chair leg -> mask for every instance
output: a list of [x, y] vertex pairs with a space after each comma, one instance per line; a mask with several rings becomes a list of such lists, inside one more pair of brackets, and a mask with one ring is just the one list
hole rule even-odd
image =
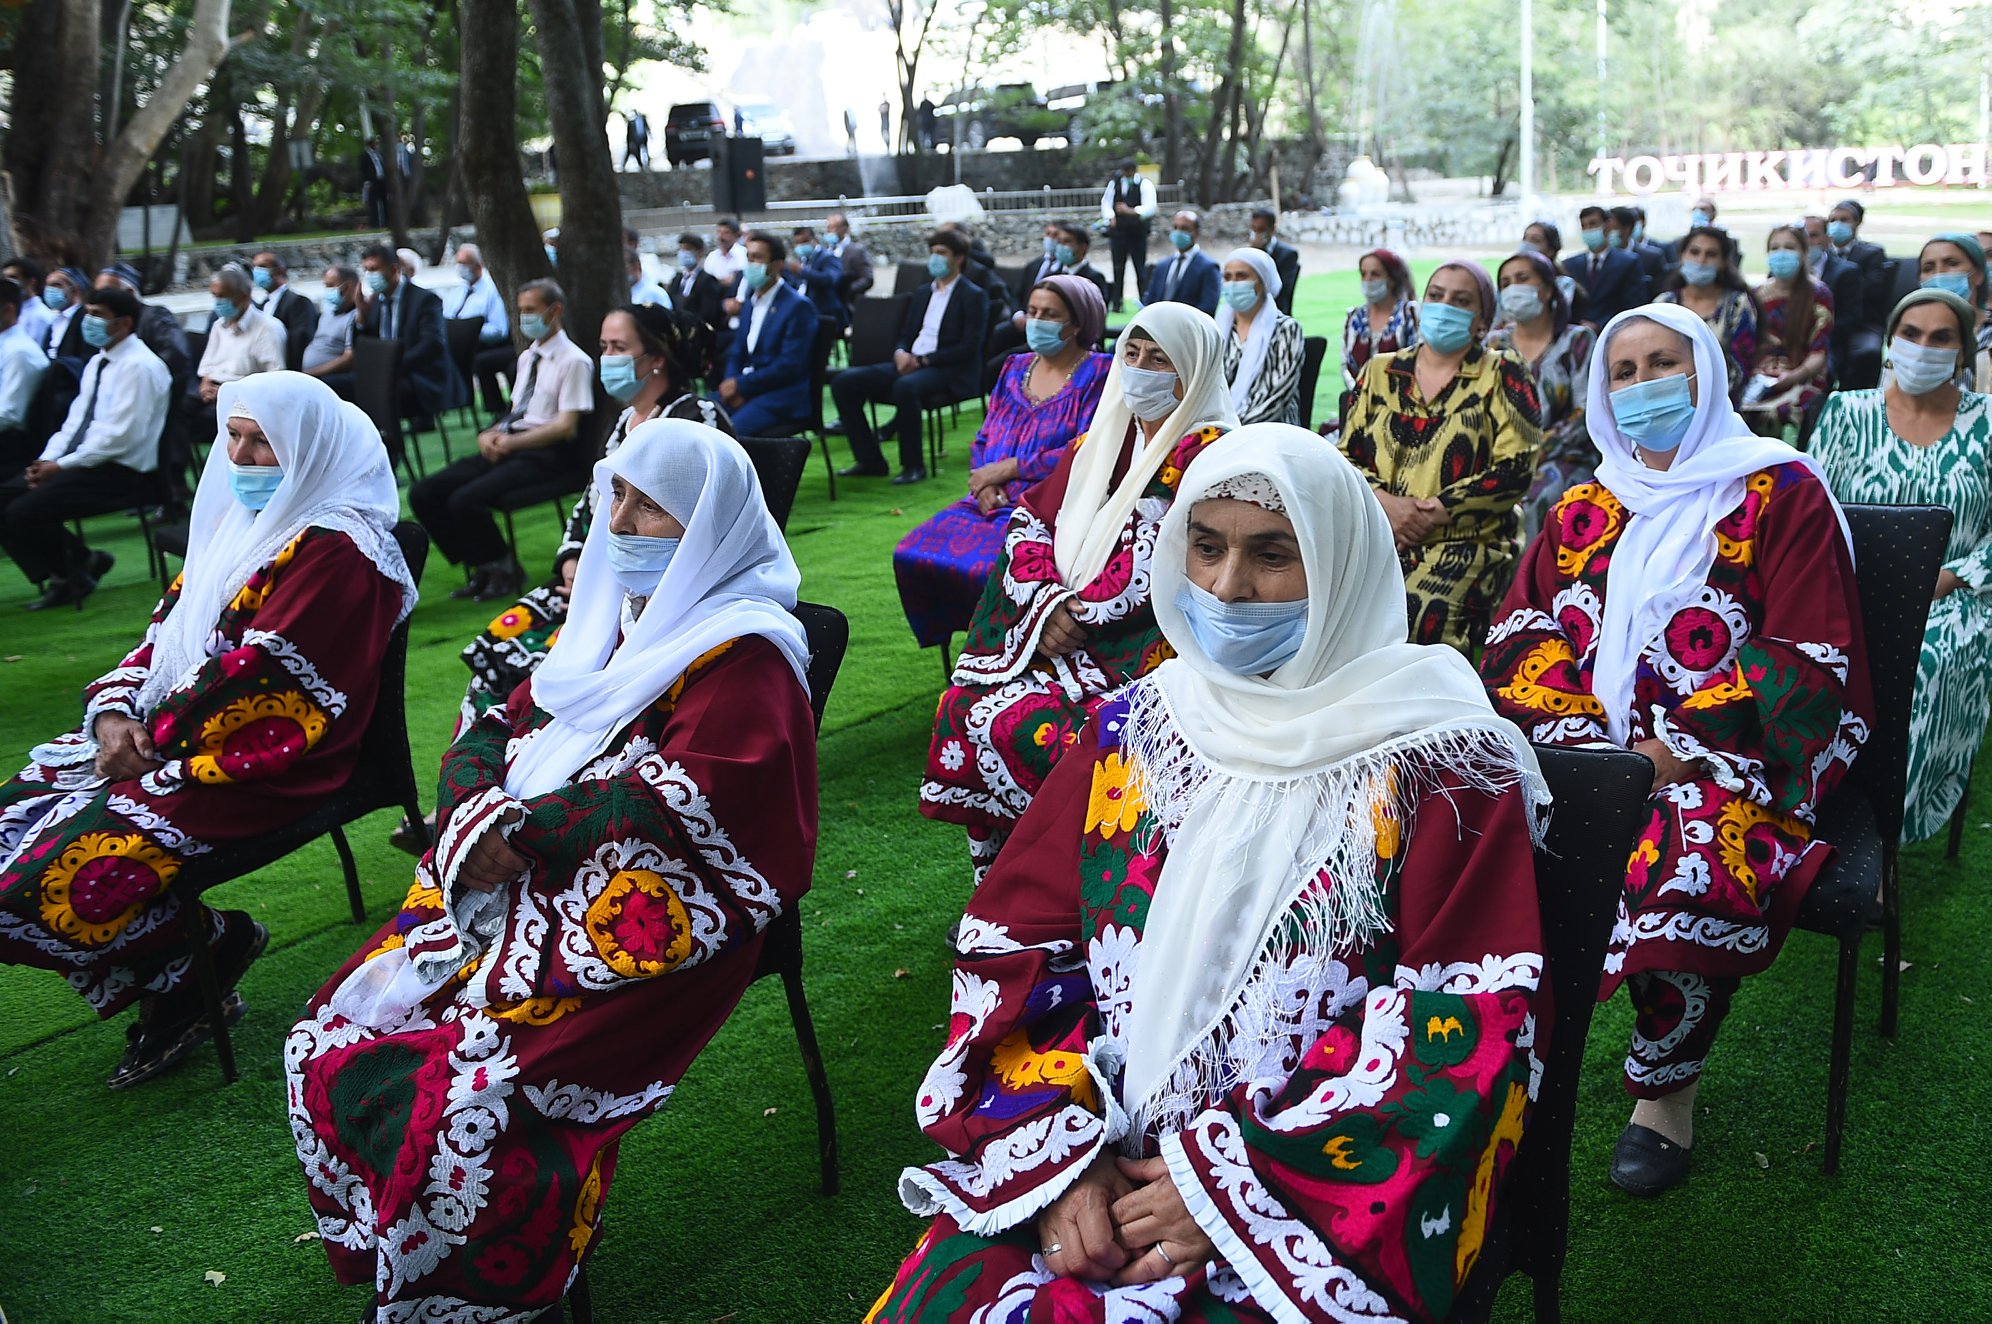
[[560, 499], [556, 497], [552, 503], [556, 516], [557, 531], [564, 537], [567, 523], [567, 514], [564, 505]]
[[204, 1011], [211, 1029], [225, 1084], [232, 1084], [238, 1079], [238, 1071], [229, 1032], [223, 1013], [218, 977], [215, 969], [206, 926], [203, 921], [205, 908], [195, 895], [183, 891], [180, 897], [185, 917], [184, 929], [189, 943], [191, 960], [202, 999]]
[[1560, 1281], [1561, 1267], [1560, 1262], [1554, 1270], [1532, 1278], [1535, 1315], [1538, 1324], [1556, 1324], [1560, 1319]]
[[793, 938], [794, 948], [782, 961], [781, 974], [800, 1051], [815, 1101], [819, 1136], [819, 1158], [821, 1190], [826, 1196], [837, 1195], [841, 1185], [838, 1161], [838, 1147], [832, 1098], [802, 983], [800, 932], [798, 927]]
[[1882, 888], [1884, 952], [1883, 956], [1882, 1005], [1879, 1032], [1884, 1037], [1893, 1038], [1896, 1032], [1900, 985], [1901, 956], [1900, 892], [1898, 858], [1894, 847], [1885, 848]]
[[447, 411], [439, 411], [436, 416], [437, 429], [441, 440], [446, 465], [453, 462], [450, 436], [446, 420]]
[[943, 640], [938, 649], [943, 675], [944, 686], [952, 684], [952, 663], [951, 654], [952, 634]]
[[403, 806], [406, 820], [420, 837], [425, 848], [433, 842], [433, 835], [428, 828], [425, 816], [420, 806], [419, 798], [411, 791]]
[[1827, 1109], [1827, 1131], [1823, 1170], [1829, 1176], [1837, 1173], [1845, 1121], [1849, 1083], [1853, 1006], [1855, 999], [1860, 944], [1858, 938], [1842, 938], [1840, 948], [1829, 1071]]
[[506, 537], [511, 557], [514, 563], [522, 565], [519, 554], [513, 515], [511, 511], [507, 510], [502, 512], [506, 531]]
[[1975, 762], [1967, 771], [1966, 784], [1950, 823], [1946, 853], [1946, 859], [1953, 862], [1957, 859], [1960, 851], [1962, 836], [1965, 828], [1970, 798], [1970, 778], [1975, 769]]
[[586, 1264], [579, 1267], [565, 1297], [568, 1316], [573, 1324], [593, 1324], [592, 1301], [587, 1281]]
[[364, 925], [366, 919], [365, 908], [355, 861], [342, 828], [334, 826], [330, 833], [341, 862], [353, 918], [356, 924]]
[[819, 430], [817, 436], [826, 467], [826, 474], [828, 482], [829, 500], [834, 502], [837, 498], [836, 493], [836, 476], [835, 465], [830, 448], [828, 433]]

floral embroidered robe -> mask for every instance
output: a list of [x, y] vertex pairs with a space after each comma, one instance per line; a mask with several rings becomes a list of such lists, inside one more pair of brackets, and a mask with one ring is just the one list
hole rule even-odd
[[[807, 695], [774, 645], [750, 636], [709, 652], [562, 789], [520, 802], [502, 789], [510, 750], [550, 720], [524, 687], [464, 731], [443, 761], [438, 839], [399, 911], [316, 995], [286, 1042], [289, 1115], [325, 1249], [341, 1282], [374, 1282], [380, 1319], [524, 1320], [559, 1301], [591, 1245], [614, 1170], [620, 1135], [658, 1109], [752, 981], [766, 926], [809, 888], [817, 815], [813, 720]], [[506, 841], [531, 863], [527, 879], [509, 885], [501, 934], [398, 1026], [369, 1029], [334, 1012], [327, 1002], [352, 970], [390, 950], [451, 951], [457, 935], [442, 907], [478, 834], [512, 805], [527, 811]]]
[[[140, 996], [165, 992], [190, 975], [179, 899], [167, 889], [185, 865], [217, 847], [296, 822], [347, 780], [376, 700], [380, 666], [404, 596], [342, 532], [310, 527], [253, 574], [217, 619], [207, 659], [145, 715], [137, 699], [150, 674], [156, 630], [180, 597], [178, 580], [160, 602], [138, 647], [87, 688], [80, 727], [36, 749], [27, 768], [0, 786], [0, 961], [59, 970], [100, 1015], [108, 1018]], [[108, 782], [94, 772], [93, 723], [106, 712], [144, 719], [163, 767], [139, 779]], [[219, 934], [219, 916], [208, 914], [209, 932]]]
[[[1150, 567], [1156, 533], [1187, 464], [1223, 434], [1213, 426], [1183, 438], [1139, 499], [1108, 562], [1091, 583], [1074, 589], [1060, 581], [1052, 546], [1058, 514], [1081, 436], [1049, 478], [1027, 492], [1012, 518], [1004, 549], [989, 579], [939, 708], [920, 796], [920, 811], [931, 818], [959, 823], [1001, 842], [1105, 694], [1152, 669], [1171, 654], [1155, 621], [1149, 596]], [[1047, 617], [1065, 603], [1088, 635], [1085, 646], [1048, 662], [1036, 652]], [[1132, 429], [1114, 480], [1118, 482], [1131, 458]]]
[[[970, 1324], [1431, 1318], [1444, 1315], [1479, 1250], [1493, 1200], [1539, 1082], [1548, 1020], [1530, 836], [1521, 791], [1493, 797], [1444, 775], [1410, 822], [1379, 824], [1377, 873], [1391, 930], [1359, 951], [1306, 951], [1276, 969], [1264, 957], [1252, 979], [1276, 982], [1278, 1004], [1296, 1013], [1263, 1056], [1248, 1060], [1235, 1040], [1226, 1045], [1238, 1084], [1211, 1098], [1181, 1129], [1141, 1135], [1131, 1131], [1119, 1078], [1144, 928], [1169, 845], [1119, 747], [1126, 700], [1112, 697], [1054, 772], [961, 922], [948, 1041], [919, 1088], [916, 1116], [949, 1157], [902, 1175], [901, 1199], [933, 1222], [869, 1317], [875, 1321]], [[1165, 1157], [1187, 1207], [1218, 1250], [1218, 1261], [1154, 1284], [1119, 1289], [1050, 1274], [1033, 1222], [1103, 1152]]]
[[[1676, 614], [1637, 662], [1629, 744], [1655, 737], [1702, 774], [1663, 789], [1650, 798], [1647, 823], [1631, 858], [1599, 998], [1608, 998], [1628, 975], [1650, 970], [1735, 978], [1769, 967], [1831, 847], [1812, 838], [1818, 806], [1841, 780], [1867, 736], [1872, 713], [1852, 562], [1823, 485], [1804, 467], [1790, 463], [1750, 475], [1742, 503], [1717, 526], [1718, 553], [1704, 589]], [[1596, 481], [1568, 491], [1527, 553], [1490, 634], [1481, 669], [1496, 707], [1536, 743], [1575, 745], [1608, 741], [1602, 707], [1591, 691], [1592, 667], [1613, 549], [1626, 528], [1627, 511]]]

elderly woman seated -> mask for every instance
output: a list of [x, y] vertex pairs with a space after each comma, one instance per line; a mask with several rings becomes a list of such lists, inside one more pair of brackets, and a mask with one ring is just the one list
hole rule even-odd
[[[417, 592], [392, 534], [399, 502], [379, 434], [362, 412], [313, 378], [281, 371], [222, 386], [217, 399], [223, 422], [193, 502], [184, 572], [160, 602], [139, 646], [86, 690], [82, 727], [33, 749], [27, 768], [0, 787], [0, 961], [55, 969], [104, 1018], [137, 1001], [140, 1012], [110, 1086], [126, 1088], [164, 1072], [211, 1035], [186, 957], [187, 899], [171, 886], [183, 866], [214, 849], [293, 823], [349, 778], [376, 698], [381, 663], [393, 626], [413, 607]], [[231, 1024], [245, 1009], [235, 987], [268, 938], [248, 912], [202, 910]]]
[[1627, 984], [1636, 1016], [1623, 1082], [1637, 1102], [1613, 1158], [1611, 1180], [1633, 1195], [1658, 1195], [1687, 1173], [1699, 1076], [1742, 976], [1768, 968], [1832, 847], [1814, 838], [1815, 816], [1868, 737], [1872, 711], [1848, 534], [1814, 460], [1773, 439], [1754, 436], [1729, 402], [1723, 341], [1693, 309], [1659, 302], [1616, 316], [1600, 337], [1586, 417], [1601, 454], [1596, 480], [1569, 489], [1528, 551], [1490, 632], [1481, 670], [1497, 708], [1542, 744], [1617, 744], [1649, 757], [1656, 766], [1646, 828], [1630, 859], [1600, 998]]
[[1154, 557], [1155, 609], [1175, 657], [1112, 696], [1060, 761], [960, 924], [950, 1034], [916, 1097], [920, 1124], [949, 1156], [901, 1175], [900, 1198], [933, 1224], [872, 1314], [873, 1320], [1223, 1319], [1327, 1319], [1360, 1302], [1364, 1317], [1443, 1317], [1475, 1257], [1524, 1124], [1542, 1053], [1535, 999], [1544, 966], [1530, 842], [1546, 792], [1521, 734], [1495, 714], [1458, 651], [1405, 644], [1401, 582], [1390, 527], [1358, 472], [1310, 432], [1267, 423], [1241, 429], [1189, 465]]
[[792, 610], [799, 577], [740, 446], [703, 424], [664, 418], [644, 424], [594, 470], [599, 511], [579, 560], [567, 623], [529, 685], [468, 726], [443, 760], [437, 845], [422, 861], [402, 909], [313, 998], [285, 1045], [291, 1124], [327, 1253], [341, 1282], [372, 1284], [380, 1319], [513, 1319], [556, 1305], [592, 1244], [622, 1134], [661, 1105], [752, 980], [766, 927], [809, 887], [817, 816], [813, 720], [805, 684], [808, 648]]
[[1284, 285], [1269, 254], [1253, 247], [1235, 249], [1224, 261], [1217, 322], [1224, 347], [1224, 371], [1241, 424], [1272, 422], [1299, 424], [1301, 414], [1300, 388], [1303, 363], [1303, 337], [1299, 323], [1275, 306]]

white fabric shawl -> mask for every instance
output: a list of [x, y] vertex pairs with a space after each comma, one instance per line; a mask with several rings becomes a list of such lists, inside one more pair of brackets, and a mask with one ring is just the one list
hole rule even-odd
[[[1230, 386], [1232, 408], [1242, 416], [1248, 404], [1252, 387], [1263, 365], [1273, 332], [1282, 315], [1274, 302], [1284, 288], [1276, 266], [1267, 252], [1249, 246], [1235, 249], [1226, 257], [1224, 266], [1236, 261], [1251, 265], [1263, 286], [1263, 298], [1242, 349], [1240, 363]], [[1215, 319], [1222, 345], [1232, 336], [1237, 314], [1229, 304], [1221, 300]]]
[[[554, 720], [519, 742], [505, 779], [506, 793], [521, 800], [556, 790], [605, 749], [616, 733], [659, 698], [700, 656], [728, 640], [759, 634], [781, 648], [801, 684], [807, 684], [808, 647], [802, 626], [793, 615], [800, 573], [767, 507], [752, 463], [737, 442], [700, 423], [663, 417], [637, 426], [616, 451], [595, 465], [595, 517], [578, 563], [566, 620], [552, 649], [531, 679], [533, 698]], [[622, 624], [626, 593], [606, 560], [612, 479], [619, 475], [685, 526], [680, 547], [625, 635]]]
[[1184, 386], [1184, 396], [1149, 441], [1135, 433], [1138, 450], [1118, 487], [1112, 479], [1132, 418], [1121, 391], [1122, 357], [1117, 351], [1084, 442], [1076, 452], [1054, 530], [1054, 562], [1064, 586], [1076, 590], [1092, 582], [1106, 565], [1141, 494], [1185, 436], [1211, 425], [1235, 429], [1239, 422], [1222, 369], [1222, 345], [1215, 323], [1197, 308], [1175, 302], [1144, 306], [1130, 321], [1117, 349], [1136, 331], [1145, 332], [1168, 356]]
[[[249, 579], [302, 531], [313, 526], [345, 532], [382, 574], [403, 588], [401, 619], [417, 603], [418, 591], [392, 532], [399, 517], [399, 499], [386, 451], [377, 428], [357, 406], [341, 400], [322, 380], [294, 371], [256, 374], [221, 387], [216, 407], [220, 430], [207, 458], [192, 506], [181, 596], [158, 628], [150, 672], [137, 700], [141, 711], [149, 712], [206, 661], [218, 616]], [[236, 412], [246, 413], [263, 431], [284, 474], [262, 512], [251, 511], [234, 497], [230, 482], [227, 423]]]
[[[1375, 871], [1377, 826], [1393, 819], [1408, 839], [1418, 804], [1446, 775], [1494, 793], [1520, 786], [1536, 811], [1549, 801], [1533, 753], [1518, 729], [1494, 713], [1473, 667], [1454, 648], [1407, 644], [1403, 581], [1387, 518], [1356, 470], [1335, 448], [1298, 426], [1264, 422], [1244, 427], [1194, 461], [1160, 530], [1154, 561], [1153, 603], [1164, 635], [1179, 655], [1125, 690], [1131, 706], [1122, 739], [1168, 838], [1168, 852], [1147, 918], [1132, 994], [1123, 1097], [1138, 1130], [1181, 1123], [1212, 1094], [1233, 1085], [1226, 1062], [1257, 1062], [1305, 1013], [1253, 971], [1345, 955], [1390, 929]], [[1208, 661], [1174, 601], [1185, 574], [1189, 523], [1197, 502], [1227, 479], [1254, 474], [1270, 478], [1295, 529], [1308, 584], [1309, 618], [1298, 654], [1267, 677], [1237, 677]], [[1299, 942], [1287, 940], [1284, 917], [1306, 896]], [[1310, 890], [1324, 870], [1330, 884], [1325, 893]]]
[[[1742, 503], [1749, 475], [1783, 464], [1800, 464], [1818, 476], [1852, 551], [1847, 523], [1816, 459], [1774, 439], [1753, 434], [1728, 399], [1725, 357], [1715, 334], [1699, 316], [1680, 305], [1656, 303], [1619, 314], [1606, 327], [1593, 354], [1586, 419], [1601, 456], [1596, 477], [1628, 511], [1628, 524], [1613, 550], [1607, 576], [1604, 608], [1593, 661], [1592, 690], [1604, 709], [1609, 738], [1622, 745], [1628, 743], [1637, 660], [1681, 608], [1704, 587], [1718, 551], [1714, 528]], [[1635, 319], [1647, 319], [1680, 333], [1693, 347], [1697, 412], [1668, 469], [1651, 469], [1634, 454], [1635, 443], [1620, 432], [1611, 409], [1610, 349], [1613, 337]]]

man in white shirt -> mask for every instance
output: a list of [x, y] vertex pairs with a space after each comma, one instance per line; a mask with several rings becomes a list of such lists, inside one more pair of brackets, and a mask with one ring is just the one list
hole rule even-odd
[[[734, 218], [720, 218], [715, 226], [716, 244], [707, 254], [704, 261], [705, 270], [712, 274], [724, 293], [731, 299], [738, 291], [738, 283], [748, 261], [741, 239], [740, 223]], [[738, 314], [738, 306], [730, 306], [727, 311], [731, 314]]]
[[496, 418], [506, 407], [500, 376], [509, 372], [514, 362], [507, 305], [482, 261], [480, 249], [474, 244], [461, 244], [455, 255], [456, 274], [463, 287], [444, 299], [445, 317], [450, 320], [483, 317], [478, 339], [478, 349], [471, 362], [472, 374], [481, 387], [485, 415]]
[[34, 443], [26, 431], [29, 410], [50, 361], [21, 325], [20, 317], [24, 306], [24, 291], [12, 279], [0, 279], [0, 473], [14, 473], [34, 452]]
[[114, 287], [90, 292], [82, 316], [82, 333], [98, 351], [85, 368], [77, 397], [61, 427], [21, 475], [0, 483], [0, 546], [30, 581], [47, 586], [42, 597], [28, 608], [39, 610], [83, 601], [114, 563], [110, 553], [92, 550], [65, 526], [70, 520], [124, 508], [149, 498], [155, 490], [159, 445], [171, 397], [171, 371], [134, 333], [140, 311], [139, 300], [128, 291]]
[[1109, 183], [1103, 195], [1101, 207], [1102, 220], [1108, 227], [1112, 258], [1111, 309], [1117, 312], [1123, 309], [1123, 281], [1127, 266], [1133, 264], [1137, 297], [1146, 286], [1150, 229], [1158, 210], [1154, 182], [1138, 174], [1135, 160], [1130, 157], [1122, 159], [1119, 172]]
[[492, 503], [511, 491], [572, 480], [568, 491], [579, 491], [587, 479], [579, 443], [584, 419], [595, 407], [594, 363], [563, 331], [564, 294], [553, 280], [535, 280], [519, 288], [516, 305], [520, 330], [532, 341], [517, 362], [512, 409], [478, 437], [478, 455], [463, 458], [417, 482], [409, 491], [410, 507], [446, 560], [471, 568], [469, 581], [451, 596], [482, 601], [515, 597], [524, 586], [524, 572], [512, 555], [491, 514]]
[[260, 373], [280, 371], [285, 367], [286, 329], [270, 314], [251, 305], [252, 280], [241, 267], [231, 262], [219, 269], [208, 285], [214, 303], [206, 343], [185, 417], [193, 437], [212, 438], [219, 432], [214, 409], [220, 386]]
[[662, 307], [671, 307], [671, 297], [645, 273], [640, 254], [636, 248], [625, 248], [625, 265], [630, 287], [630, 303], [634, 306], [648, 305]]
[[15, 282], [22, 290], [20, 325], [28, 339], [38, 348], [46, 346], [48, 328], [55, 314], [43, 303], [44, 269], [33, 259], [17, 255], [0, 264], [0, 276]]
[[289, 286], [287, 264], [275, 252], [265, 251], [253, 257], [250, 275], [253, 283], [252, 300], [258, 308], [272, 316], [282, 326], [286, 347], [286, 367], [293, 364], [289, 346], [295, 341], [307, 341], [316, 330], [321, 309], [316, 299]]

